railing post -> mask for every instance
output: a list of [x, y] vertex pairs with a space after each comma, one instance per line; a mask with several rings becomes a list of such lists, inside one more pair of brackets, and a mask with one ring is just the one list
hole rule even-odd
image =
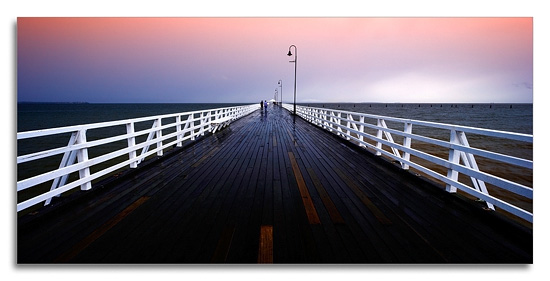
[[[383, 132], [381, 128], [382, 126], [381, 119], [377, 119], [377, 125], [379, 128], [377, 132], [377, 137], [378, 139], [382, 139]], [[382, 143], [378, 141], [376, 145], [376, 148], [378, 149], [382, 149]], [[378, 156], [381, 156], [381, 152], [377, 150], [376, 153], [374, 153]]]
[[320, 126], [322, 126], [321, 115], [321, 111], [319, 109], [315, 109], [315, 125]]
[[212, 116], [211, 112], [213, 111], [208, 111], [204, 116], [204, 123], [203, 123], [205, 127], [202, 133], [202, 136], [204, 136], [206, 131], [209, 130], [211, 130], [211, 124], [210, 124]]
[[[359, 121], [360, 119], [360, 123], [361, 125], [359, 127], [359, 131], [362, 133], [364, 133], [364, 118], [365, 120], [364, 116], [360, 116]], [[364, 140], [364, 136], [360, 134], [359, 137], [358, 135], [360, 141], [363, 142]], [[360, 143], [360, 147], [366, 147], [366, 145], [362, 143]]]
[[[407, 121], [404, 125], [404, 132], [408, 134], [411, 134], [412, 132], [412, 123], [408, 122]], [[409, 148], [411, 147], [411, 138], [409, 137], [404, 137], [403, 141], [403, 145], [404, 147]], [[410, 159], [410, 153], [403, 151], [403, 159], [407, 161], [411, 160]], [[407, 170], [409, 169], [409, 165], [404, 162], [402, 162], [402, 169]]]
[[341, 112], [338, 112], [337, 117], [338, 117], [336, 122], [337, 124], [337, 131], [338, 131], [337, 135], [343, 135], [343, 132], [341, 126]]
[[317, 124], [319, 126], [324, 127], [323, 122], [323, 118], [321, 110], [317, 109], [316, 111], [317, 115], [316, 114]]
[[332, 131], [333, 130], [337, 130], [337, 127], [339, 127], [335, 124], [333, 124], [338, 122], [338, 121], [336, 117], [337, 117], [335, 113], [332, 110], [331, 113], [331, 123], [330, 125], [332, 130], [331, 129], [331, 133]]
[[195, 123], [194, 119], [195, 113], [191, 113], [190, 115], [189, 113], [187, 120], [186, 118], [186, 123], [184, 127], [184, 130], [188, 129], [190, 133], [191, 138], [190, 138], [193, 142], [195, 139]]
[[158, 128], [156, 132], [157, 142], [157, 149], [159, 149], [157, 152], [157, 156], [163, 156], [162, 141], [162, 118], [158, 118], [157, 120], [157, 124]]
[[204, 136], [206, 123], [205, 121], [204, 112], [201, 112], [200, 115], [200, 127], [199, 131], [201, 136]]
[[[480, 171], [476, 161], [474, 155], [470, 153], [460, 152], [460, 156], [465, 166], [473, 169], [476, 171]], [[483, 193], [488, 195], [489, 193], [483, 180], [472, 177], [470, 176], [473, 187], [477, 190]], [[457, 137], [460, 144], [467, 147], [470, 147], [469, 143], [466, 136], [465, 132], [461, 131], [457, 132]], [[486, 202], [488, 209], [495, 210], [493, 203]]]
[[[86, 147], [82, 148], [77, 151], [77, 159], [78, 163], [88, 161], [88, 151]], [[84, 129], [85, 130], [80, 130], [77, 135], [77, 137], [76, 144], [81, 144], [86, 143], [86, 130]], [[90, 171], [89, 166], [88, 166], [80, 170], [79, 171], [79, 178], [81, 179], [86, 178], [90, 176]], [[92, 186], [90, 181], [87, 181], [81, 185], [81, 190], [90, 190]]]
[[176, 116], [176, 125], [177, 139], [178, 141], [176, 145], [178, 147], [182, 147], [182, 141], [181, 141], [183, 137], [181, 127], [181, 115], [177, 115], [179, 116]]
[[[449, 156], [448, 160], [453, 164], [459, 164], [460, 156], [460, 151], [458, 151], [450, 147], [449, 152]], [[451, 167], [449, 167], [447, 173], [447, 178], [452, 179], [450, 180], [457, 181], [458, 179], [458, 171], [455, 170]], [[455, 129], [451, 129], [450, 139], [450, 143], [455, 144], [459, 144], [457, 133]], [[458, 188], [450, 184], [446, 184], [446, 191], [450, 193], [456, 193], [457, 189]]]
[[[135, 142], [135, 136], [133, 136], [134, 132], [135, 132], [134, 127], [134, 122], [126, 124], [127, 135], [129, 136], [127, 142], [128, 140], [128, 147], [130, 148], [134, 148], [136, 143]], [[136, 150], [132, 149], [129, 153], [129, 160], [132, 160], [137, 158]], [[130, 163], [130, 168], [137, 168], [138, 164], [137, 161]]]
[[[72, 150], [64, 153], [59, 168], [60, 169], [68, 166], [74, 164], [76, 157], [76, 151]], [[54, 190], [61, 186], [65, 185], [66, 182], [68, 178], [68, 174], [66, 174], [60, 177], [56, 178], [55, 178], [51, 186], [50, 191]], [[67, 147], [71, 147], [73, 145], [77, 142], [77, 136], [80, 132], [73, 132], [69, 140]], [[45, 202], [44, 206], [50, 204], [52, 198], [48, 198]], [[60, 195], [55, 196], [59, 198]]]
[[[351, 133], [350, 128], [351, 130], [351, 124], [350, 120], [353, 120], [353, 118], [351, 114], [349, 112], [347, 115], [347, 121], [346, 125], [347, 129], [346, 140], [350, 140]], [[354, 126], [355, 124], [353, 122]]]

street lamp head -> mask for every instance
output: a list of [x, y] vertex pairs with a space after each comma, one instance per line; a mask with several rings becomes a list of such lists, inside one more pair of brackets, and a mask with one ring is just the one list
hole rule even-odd
[[287, 56], [291, 56], [292, 54], [290, 50], [289, 51], [287, 54]]

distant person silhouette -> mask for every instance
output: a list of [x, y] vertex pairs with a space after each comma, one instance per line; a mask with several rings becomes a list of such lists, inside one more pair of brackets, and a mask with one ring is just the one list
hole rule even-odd
[[262, 101], [264, 100], [260, 101], [261, 108], [263, 111], [264, 105], [264, 101]]

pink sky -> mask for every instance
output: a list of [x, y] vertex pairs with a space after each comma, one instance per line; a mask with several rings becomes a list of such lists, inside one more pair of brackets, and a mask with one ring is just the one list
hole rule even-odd
[[273, 97], [279, 79], [283, 79], [283, 101], [292, 102], [294, 66], [286, 54], [291, 43], [298, 47], [297, 100], [301, 102], [533, 102], [533, 18], [17, 18], [17, 37], [18, 101], [155, 102], [252, 102]]

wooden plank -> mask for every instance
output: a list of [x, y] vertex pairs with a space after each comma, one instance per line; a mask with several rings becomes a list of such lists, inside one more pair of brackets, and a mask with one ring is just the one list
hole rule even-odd
[[262, 264], [266, 264], [273, 263], [273, 227], [270, 225], [262, 225], [260, 229], [260, 234], [258, 254], [258, 263]]
[[[180, 233], [178, 241], [193, 241], [193, 243], [188, 243], [179, 247], [173, 247], [172, 251], [176, 256], [180, 253], [187, 253], [183, 260], [187, 260], [190, 257], [203, 257], [203, 253], [208, 253], [212, 244], [209, 237], [213, 237], [211, 233], [217, 233], [216, 224], [224, 223], [227, 218], [227, 214], [222, 210], [232, 205], [233, 200], [231, 194], [237, 194], [232, 191], [237, 192], [240, 185], [232, 184], [228, 177], [234, 173], [233, 168], [242, 166], [242, 163], [246, 158], [237, 159], [230, 156], [233, 149], [224, 149], [220, 151], [220, 155], [228, 155], [223, 157], [225, 163], [234, 163], [227, 165], [219, 162], [216, 169], [226, 169], [222, 172], [214, 172], [215, 176], [209, 176], [213, 179], [209, 183], [210, 187], [207, 192], [200, 195], [193, 208], [193, 212], [189, 215], [189, 219], [185, 220], [184, 225], [189, 225], [188, 229], [185, 233]], [[227, 183], [231, 190], [229, 191], [221, 189]], [[224, 167], [232, 167], [230, 168], [222, 168]], [[193, 231], [188, 230], [193, 229]]]
[[310, 224], [321, 224], [316, 210], [308, 190], [293, 153], [289, 151], [288, 154], [292, 167], [296, 181], [298, 185], [298, 189], [299, 189], [305, 210]]
[[[397, 241], [393, 251], [400, 252], [407, 252], [409, 253], [399, 255], [400, 260], [406, 259], [408, 257], [416, 256], [420, 258], [423, 257], [434, 257], [434, 255], [429, 252], [429, 245], [421, 245], [426, 242], [420, 235], [411, 228], [407, 229], [408, 226], [399, 224], [391, 227], [392, 228], [396, 228], [396, 230], [382, 229], [377, 230], [386, 241], [389, 236], [394, 236]], [[339, 163], [331, 160], [331, 164], [335, 167], [345, 166], [346, 171], [361, 177], [363, 173], [362, 169], [357, 169], [352, 163], [361, 163], [361, 161], [353, 161], [349, 158], [351, 154], [347, 152], [354, 152], [348, 148], [341, 153], [336, 153], [336, 156], [344, 160]], [[324, 151], [330, 148], [330, 146], [326, 148], [318, 146], [317, 151]], [[377, 184], [378, 189], [385, 189], [384, 184], [380, 185], [380, 181]], [[401, 241], [406, 241], [410, 241], [406, 243], [401, 243]], [[320, 139], [326, 140], [326, 138], [317, 137]], [[328, 143], [330, 141], [326, 141], [322, 144]], [[379, 203], [381, 201], [376, 198]], [[355, 177], [353, 182], [356, 182]], [[398, 227], [401, 230], [397, 230]], [[403, 237], [407, 237], [404, 240]], [[413, 254], [410, 252], [416, 252]]]
[[308, 173], [313, 181], [315, 187], [319, 194], [322, 201], [330, 216], [333, 223], [338, 224], [344, 224], [345, 222], [338, 210], [330, 198], [323, 185], [317, 176], [312, 168], [307, 168]]
[[[418, 181], [402, 178], [398, 172], [392, 177], [386, 177], [393, 172], [383, 168], [384, 165], [373, 166], [372, 163], [363, 161], [365, 166], [360, 173], [356, 173], [358, 177], [363, 179], [368, 182], [375, 181], [377, 187], [374, 191], [384, 194], [377, 197], [380, 201], [391, 201], [388, 206], [392, 206], [393, 213], [398, 216], [413, 234], [426, 242], [428, 240], [424, 237], [433, 237], [428, 247], [433, 248], [431, 244], [446, 244], [441, 246], [442, 249], [453, 249], [457, 243], [461, 243], [464, 238], [457, 234], [461, 232], [460, 229], [468, 226], [466, 225], [462, 227], [455, 225], [445, 226], [448, 228], [458, 228], [447, 234], [437, 234], [438, 231], [436, 226], [448, 224], [450, 221], [442, 221], [438, 223], [441, 217], [440, 214], [448, 212], [455, 209], [451, 207], [445, 207], [435, 210], [427, 210], [432, 204], [426, 204], [425, 200], [437, 199], [437, 196], [429, 196], [423, 195], [421, 200], [414, 199], [416, 195], [411, 193], [411, 191], [423, 191], [411, 183]], [[427, 209], [422, 211], [424, 214], [433, 217], [425, 221], [429, 226], [430, 230], [426, 232], [422, 233], [416, 228], [411, 228], [414, 221], [409, 218], [402, 218], [403, 215], [398, 215], [395, 211], [402, 209], [406, 206], [412, 206], [415, 205], [419, 206], [415, 210]], [[353, 154], [348, 153], [347, 155], [340, 154], [336, 154], [337, 161], [343, 165], [350, 163], [357, 163], [361, 162], [357, 153]], [[479, 253], [465, 258], [469, 260], [480, 258], [484, 256], [484, 253]], [[393, 235], [399, 240], [398, 236], [402, 236], [400, 231], [392, 231]], [[461, 253], [465, 253], [472, 247], [468, 247], [468, 249], [464, 249]], [[452, 260], [465, 260], [456, 257]], [[447, 239], [442, 239], [437, 237], [447, 237]], [[403, 203], [408, 200], [411, 203]], [[445, 255], [453, 255], [451, 252]], [[405, 184], [406, 188], [402, 188]], [[393, 189], [395, 191], [392, 196]], [[395, 200], [399, 197], [399, 201]]]
[[[252, 125], [253, 129], [245, 133], [251, 136], [248, 149], [247, 157], [249, 161], [244, 174], [240, 184], [242, 188], [238, 198], [236, 198], [235, 209], [231, 212], [230, 221], [235, 223], [237, 227], [233, 241], [231, 250], [228, 256], [228, 262], [235, 263], [257, 263], [257, 258], [258, 242], [259, 237], [257, 232], [259, 228], [258, 211], [253, 208], [258, 206], [255, 200], [256, 196], [258, 175], [260, 170], [263, 149], [259, 149], [264, 143], [264, 129], [259, 122], [255, 121]], [[256, 217], [252, 217], [252, 213], [256, 213]]]
[[[153, 260], [171, 257], [169, 252], [173, 252], [174, 244], [178, 242], [178, 233], [184, 230], [183, 226], [185, 219], [196, 213], [198, 205], [204, 200], [205, 194], [208, 194], [207, 183], [201, 175], [206, 171], [211, 171], [216, 167], [212, 164], [216, 161], [205, 161], [207, 169], [202, 170], [200, 173], [191, 172], [187, 180], [179, 183], [175, 181], [171, 183], [171, 188], [160, 194], [156, 197], [159, 207], [143, 221], [139, 225], [139, 231], [129, 231], [126, 240], [129, 244], [133, 241], [148, 241], [148, 243], [141, 243], [131, 249], [133, 251], [123, 251], [122, 249], [127, 246], [122, 243], [121, 246], [115, 249], [113, 259], [117, 254], [120, 259], [135, 259], [137, 255], [132, 252], [151, 252], [147, 258]], [[164, 233], [157, 230], [162, 229], [167, 233], [171, 233], [171, 235], [164, 237]], [[209, 177], [206, 179], [210, 180], [213, 178]]]
[[[348, 246], [342, 238], [344, 237], [349, 238], [349, 236], [345, 236], [346, 230], [341, 228], [337, 228], [332, 224], [343, 225], [343, 218], [340, 222], [338, 209], [334, 204], [326, 191], [325, 186], [332, 188], [329, 180], [328, 182], [324, 176], [322, 181], [317, 175], [323, 175], [327, 172], [322, 172], [316, 173], [315, 170], [323, 166], [321, 159], [317, 158], [316, 153], [318, 150], [314, 144], [312, 144], [312, 139], [307, 137], [303, 137], [302, 145], [305, 150], [301, 150], [301, 159], [305, 165], [313, 185], [317, 187], [316, 189], [321, 201], [317, 206], [321, 205], [325, 207], [317, 210], [323, 225], [322, 229], [312, 228], [316, 242], [322, 259], [335, 263], [346, 263], [352, 261], [367, 261], [358, 245]], [[333, 199], [339, 201], [338, 196], [334, 195]], [[324, 215], [324, 210], [327, 211], [328, 219]], [[320, 184], [324, 181], [326, 185]], [[331, 214], [328, 214], [329, 210]]]
[[[179, 227], [180, 222], [176, 222], [180, 218], [186, 217], [185, 213], [193, 207], [192, 202], [198, 198], [190, 195], [194, 193], [198, 195], [199, 193], [193, 192], [198, 188], [202, 188], [200, 182], [203, 172], [195, 174], [194, 172], [182, 183], [188, 182], [192, 185], [185, 188], [181, 188], [177, 185], [173, 185], [172, 192], [166, 194], [164, 198], [169, 200], [161, 204], [159, 200], [160, 208], [154, 211], [162, 212], [160, 216], [163, 220], [159, 220], [159, 215], [150, 216], [152, 220], [143, 222], [142, 231], [132, 231], [132, 240], [144, 240], [163, 241], [158, 245], [151, 243], [141, 243], [146, 247], [141, 250], [147, 251], [147, 246], [157, 250], [154, 253], [149, 255], [150, 260], [154, 261], [159, 259], [169, 251], [173, 247], [173, 243], [180, 243], [176, 238], [178, 236], [171, 235], [162, 239], [162, 232], [154, 231], [156, 225], [160, 222], [171, 222], [164, 226], [165, 231], [171, 233], [174, 231], [181, 231], [184, 229]], [[212, 166], [211, 163], [217, 163], [217, 161], [204, 161], [207, 167], [206, 171], [210, 170]], [[177, 206], [174, 211], [169, 209], [174, 205], [169, 202], [174, 202]], [[174, 196], [173, 192], [181, 192], [181, 195]], [[179, 198], [186, 200], [178, 202]], [[137, 233], [141, 233], [141, 235], [134, 235]], [[176, 170], [178, 166], [173, 166]], [[135, 250], [138, 251], [140, 247]]]
[[71, 250], [65, 253], [59, 257], [53, 262], [57, 263], [64, 263], [69, 261], [72, 259], [92, 243], [108, 231], [136, 209], [144, 203], [150, 198], [148, 197], [142, 197], [136, 201], [106, 223], [97, 229], [92, 233], [84, 239], [71, 248]]
[[214, 263], [222, 263], [226, 262], [227, 257], [231, 244], [231, 243], [233, 236], [234, 230], [234, 226], [226, 226], [223, 231], [216, 247], [216, 249], [213, 255], [212, 254], [211, 262]]
[[[375, 231], [380, 233], [380, 237], [385, 240], [388, 245], [395, 243], [396, 244], [393, 249], [396, 253], [400, 253], [398, 257], [402, 261], [406, 261], [407, 257], [415, 256], [409, 253], [405, 253], [410, 247], [414, 247], [418, 243], [418, 239], [414, 244], [406, 243], [400, 246], [400, 241], [404, 240], [400, 238], [405, 235], [400, 233], [400, 231], [388, 231], [391, 229], [385, 229], [377, 227], [374, 224]], [[312, 137], [308, 137], [312, 133], [305, 135], [304, 133], [302, 136], [302, 144], [307, 144], [311, 142]], [[361, 170], [355, 170], [355, 167], [349, 166], [351, 167], [346, 166], [346, 170], [356, 174], [360, 174]], [[328, 149], [322, 149], [318, 146], [312, 146], [311, 151], [331, 151]], [[331, 159], [329, 162], [331, 166], [339, 166], [341, 165]], [[345, 155], [349, 150], [344, 150], [337, 154], [341, 156], [343, 151]], [[393, 238], [390, 236], [396, 236], [396, 243], [391, 241]], [[334, 172], [330, 172], [336, 167], [331, 167], [330, 171], [328, 171], [329, 174]], [[338, 146], [338, 143], [334, 144], [333, 142], [332, 146]], [[413, 236], [408, 240], [415, 240]], [[344, 163], [345, 164], [349, 163], [349, 160]], [[420, 248], [418, 252], [423, 252]], [[407, 230], [403, 229], [406, 234]], [[419, 257], [421, 255], [415, 254]], [[325, 141], [328, 143], [329, 141]]]
[[196, 160], [192, 166], [194, 168], [199, 167], [202, 162], [206, 160], [220, 148], [218, 147], [214, 147], [214, 148], [210, 150], [207, 154], [203, 155], [197, 162]]
[[[331, 155], [334, 154], [346, 153], [348, 151], [339, 149], [335, 151], [334, 147], [342, 147], [339, 143], [332, 142], [331, 146], [332, 150], [319, 146], [319, 140], [323, 140], [323, 143], [330, 144], [332, 138], [323, 138], [314, 134], [314, 129], [308, 134], [303, 133], [302, 130], [296, 132], [300, 134], [299, 138], [303, 140], [301, 143], [305, 145], [316, 155], [321, 156], [315, 160], [310, 160], [310, 164], [313, 163], [321, 169], [326, 169], [319, 173], [333, 179], [331, 185], [331, 189], [339, 186], [345, 193], [340, 193], [341, 199], [348, 203], [342, 205], [341, 210], [349, 209], [351, 216], [347, 216], [349, 222], [357, 221], [362, 231], [358, 227], [354, 227], [355, 235], [359, 241], [371, 240], [373, 245], [380, 249], [374, 251], [365, 245], [365, 252], [371, 257], [376, 256], [375, 252], [381, 252], [385, 254], [388, 252], [388, 248], [384, 248], [385, 245], [391, 245], [393, 243], [388, 229], [379, 227], [381, 225], [375, 217], [371, 215], [367, 216], [368, 221], [364, 221], [363, 214], [363, 208], [366, 207], [353, 191], [351, 191], [348, 186], [334, 171], [334, 166], [339, 164], [325, 156], [314, 153], [319, 152], [330, 151]], [[395, 258], [391, 259], [386, 258], [382, 259], [378, 258], [378, 260], [390, 260], [399, 261]], [[371, 216], [377, 224], [371, 223]], [[346, 198], [350, 198], [354, 203], [349, 202]], [[359, 209], [353, 208], [356, 203]], [[367, 208], [367, 212], [372, 215], [372, 213]], [[393, 250], [397, 251], [401, 248], [398, 247]], [[314, 142], [316, 145], [307, 145]], [[368, 238], [364, 238], [366, 234]], [[334, 180], [338, 181], [335, 184]]]
[[[221, 178], [220, 181], [223, 187], [215, 191], [217, 204], [215, 203], [210, 207], [208, 209], [208, 213], [212, 213], [210, 218], [205, 216], [204, 220], [212, 221], [210, 233], [202, 236], [203, 240], [196, 241], [196, 245], [202, 245], [199, 247], [200, 251], [196, 255], [206, 255], [209, 251], [213, 235], [219, 231], [219, 225], [225, 224], [229, 218], [229, 212], [235, 207], [240, 207], [234, 204], [235, 198], [243, 188], [240, 188], [242, 179], [242, 177], [236, 177], [235, 174], [243, 176], [249, 159], [241, 157], [239, 161], [236, 160], [240, 158], [234, 157], [235, 154], [245, 153], [249, 149], [244, 142], [243, 145], [233, 145], [234, 149], [228, 149], [229, 154], [227, 159], [233, 159], [232, 164], [227, 169], [226, 173], [232, 176], [227, 179]], [[241, 151], [242, 148], [246, 151]]]
[[356, 184], [341, 171], [335, 167], [335, 172], [342, 178], [351, 189], [372, 213], [373, 213], [380, 223], [386, 225], [393, 224], [378, 208], [361, 190]]

